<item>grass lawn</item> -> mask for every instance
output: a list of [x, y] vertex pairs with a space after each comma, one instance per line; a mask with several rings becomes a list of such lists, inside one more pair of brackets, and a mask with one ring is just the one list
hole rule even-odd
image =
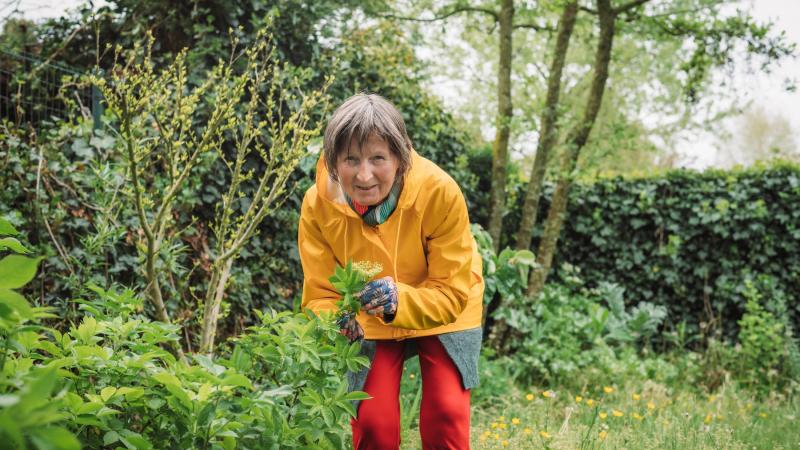
[[[624, 386], [598, 386], [587, 388], [580, 392], [530, 390], [524, 391], [514, 389], [505, 396], [486, 399], [482, 404], [473, 404], [471, 442], [473, 449], [507, 448], [512, 449], [592, 449], [615, 448], [640, 449], [800, 449], [800, 398], [784, 398], [776, 394], [757, 400], [750, 392], [737, 390], [730, 385], [724, 385], [715, 395], [698, 395], [688, 388], [676, 389], [649, 381], [628, 383]], [[421, 448], [415, 418], [410, 428], [402, 431], [402, 450]]]

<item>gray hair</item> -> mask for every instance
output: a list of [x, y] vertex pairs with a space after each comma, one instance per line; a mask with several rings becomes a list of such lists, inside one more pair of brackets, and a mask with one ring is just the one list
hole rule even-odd
[[398, 177], [403, 177], [410, 168], [412, 143], [408, 136], [402, 116], [395, 106], [382, 96], [375, 94], [359, 93], [347, 99], [334, 113], [327, 125], [323, 140], [325, 164], [329, 173], [334, 180], [338, 180], [338, 174], [336, 170], [337, 159], [342, 151], [348, 150], [354, 136], [357, 140], [361, 148], [371, 134], [375, 134], [387, 142], [390, 149], [399, 160]]

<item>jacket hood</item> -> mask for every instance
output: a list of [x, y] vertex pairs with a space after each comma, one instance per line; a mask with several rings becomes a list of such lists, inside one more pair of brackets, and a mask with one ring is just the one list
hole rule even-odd
[[[326, 166], [324, 158], [324, 153], [321, 151], [317, 162], [315, 183], [319, 197], [332, 204], [343, 213], [356, 218], [360, 218], [349, 206], [346, 201], [343, 191], [339, 182], [335, 181], [331, 178]], [[411, 166], [405, 175], [403, 182], [403, 187], [397, 205], [397, 209], [404, 209], [413, 204], [419, 193], [424, 168], [422, 168], [424, 159], [413, 149], [411, 149]]]

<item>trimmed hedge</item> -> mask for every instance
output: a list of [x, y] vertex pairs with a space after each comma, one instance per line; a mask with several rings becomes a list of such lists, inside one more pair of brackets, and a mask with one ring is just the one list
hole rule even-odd
[[[702, 172], [680, 169], [649, 177], [625, 178], [618, 176], [575, 185], [571, 190], [567, 221], [560, 237], [551, 280], [559, 279], [558, 268], [565, 262], [580, 268], [581, 277], [592, 287], [603, 281], [618, 283], [626, 288], [626, 304], [648, 301], [669, 307], [668, 321], [674, 324], [685, 319], [693, 334], [699, 331], [722, 330], [725, 336], [732, 336], [744, 311], [744, 279], [749, 276], [756, 280], [764, 291], [767, 305], [783, 300], [796, 330], [800, 323], [800, 165], [778, 161], [771, 165], [729, 171], [709, 170]], [[539, 229], [544, 220], [554, 186], [547, 185], [539, 214]], [[521, 200], [506, 219], [506, 223], [517, 223]], [[534, 242], [532, 249], [538, 249], [538, 242]]]

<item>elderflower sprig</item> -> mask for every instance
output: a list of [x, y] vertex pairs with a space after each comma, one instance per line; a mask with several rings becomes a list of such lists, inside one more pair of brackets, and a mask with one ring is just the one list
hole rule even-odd
[[344, 268], [337, 265], [335, 272], [329, 279], [332, 285], [342, 297], [336, 304], [339, 309], [336, 318], [337, 324], [341, 327], [348, 320], [359, 312], [361, 306], [360, 301], [356, 296], [373, 277], [380, 273], [383, 269], [380, 263], [369, 261], [360, 261], [354, 262], [350, 259]]

